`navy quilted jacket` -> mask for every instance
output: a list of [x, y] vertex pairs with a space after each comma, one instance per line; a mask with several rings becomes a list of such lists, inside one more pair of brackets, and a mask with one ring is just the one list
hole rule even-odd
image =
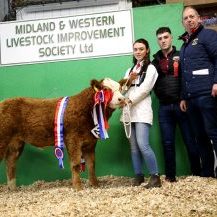
[[202, 95], [206, 95], [211, 94], [212, 87], [214, 83], [217, 83], [217, 32], [210, 29], [205, 29], [202, 25], [189, 37], [187, 33], [184, 33], [182, 36], [178, 37], [184, 41], [184, 43], [181, 48], [180, 53], [180, 57], [182, 76], [182, 98], [185, 99], [196, 97]]

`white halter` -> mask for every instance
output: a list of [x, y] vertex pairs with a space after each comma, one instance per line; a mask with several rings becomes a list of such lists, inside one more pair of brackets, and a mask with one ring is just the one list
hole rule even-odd
[[126, 137], [129, 139], [131, 135], [131, 121], [130, 110], [129, 105], [127, 102], [126, 106], [123, 107], [123, 123], [125, 131]]

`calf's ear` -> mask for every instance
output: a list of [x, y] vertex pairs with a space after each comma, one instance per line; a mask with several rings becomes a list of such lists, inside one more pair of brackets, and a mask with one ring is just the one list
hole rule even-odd
[[103, 88], [102, 85], [102, 81], [99, 81], [95, 79], [91, 80], [91, 84], [90, 82], [92, 88], [96, 90], [101, 90]]

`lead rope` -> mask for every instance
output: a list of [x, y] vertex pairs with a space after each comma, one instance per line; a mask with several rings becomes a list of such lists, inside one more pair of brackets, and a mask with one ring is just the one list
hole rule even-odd
[[[123, 119], [122, 119], [124, 127], [126, 137], [129, 139], [131, 135], [131, 121], [130, 110], [128, 102], [123, 108], [122, 111], [123, 109], [122, 115], [123, 113]], [[122, 87], [122, 93], [124, 93], [127, 89], [127, 84], [129, 80], [129, 76], [128, 78]]]
[[123, 123], [125, 131], [126, 137], [129, 139], [131, 135], [131, 122], [130, 109], [129, 105], [127, 102], [126, 106], [123, 107]]

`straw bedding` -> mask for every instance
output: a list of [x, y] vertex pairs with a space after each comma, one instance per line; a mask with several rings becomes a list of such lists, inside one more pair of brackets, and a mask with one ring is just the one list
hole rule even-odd
[[83, 179], [84, 189], [80, 191], [75, 191], [71, 186], [70, 180], [51, 182], [38, 181], [29, 186], [19, 186], [16, 191], [9, 191], [6, 185], [0, 185], [0, 216], [7, 217], [19, 217], [23, 216], [44, 217], [95, 217], [141, 217], [146, 216], [150, 217], [171, 216], [177, 217], [186, 216], [186, 217], [193, 216], [203, 217], [204, 216], [217, 216], [217, 179], [209, 178], [194, 177], [190, 176], [186, 177], [179, 177], [177, 183], [167, 183], [162, 176], [162, 187], [148, 190], [144, 188], [144, 184], [138, 187], [132, 187], [132, 178], [124, 177], [104, 176], [106, 177], [99, 177], [100, 187], [95, 189], [88, 186], [88, 181]]

